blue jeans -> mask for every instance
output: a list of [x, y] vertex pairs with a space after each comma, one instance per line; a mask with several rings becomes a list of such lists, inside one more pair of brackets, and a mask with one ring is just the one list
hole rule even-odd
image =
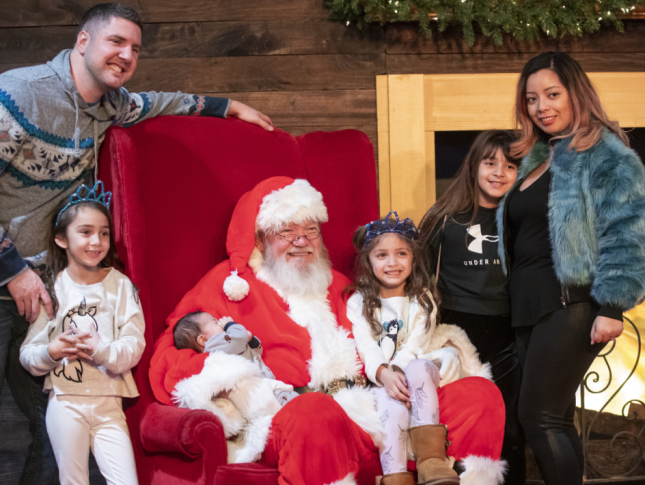
[[0, 300], [0, 391], [6, 377], [14, 400], [29, 422], [29, 429], [32, 439], [19, 481], [19, 485], [55, 485], [59, 483], [57, 465], [47, 432], [45, 418], [48, 399], [48, 395], [43, 392], [44, 376], [38, 377], [33, 376], [23, 368], [19, 361], [20, 346], [26, 337], [30, 324], [19, 314], [14, 300]]

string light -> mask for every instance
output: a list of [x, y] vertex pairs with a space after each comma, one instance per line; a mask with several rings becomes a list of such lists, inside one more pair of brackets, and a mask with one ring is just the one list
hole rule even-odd
[[[545, 25], [553, 25], [554, 36], [569, 34], [582, 35], [597, 29], [599, 23], [607, 24], [616, 23], [616, 27], [620, 28], [621, 19], [633, 12], [642, 1], [631, 0], [615, 2], [611, 0], [577, 0], [571, 6], [571, 15], [559, 16], [552, 9], [545, 10], [531, 2], [515, 0], [498, 0], [493, 7], [489, 7], [487, 12], [486, 29], [497, 46], [502, 40], [497, 26], [504, 25], [505, 30], [521, 41], [533, 42], [536, 32], [542, 32], [551, 37], [551, 29]], [[394, 22], [402, 20], [416, 20], [421, 13], [426, 16], [425, 24], [420, 27], [424, 36], [429, 37], [433, 35], [428, 26], [429, 20], [439, 22], [438, 14], [432, 11], [425, 0], [336, 0], [327, 2], [328, 8], [348, 26], [352, 24], [362, 24], [361, 18], [372, 18], [371, 22]], [[465, 42], [472, 46], [475, 37], [470, 26], [480, 11], [472, 11], [473, 1], [462, 0], [458, 3], [453, 0], [442, 15], [442, 24], [448, 25], [455, 24], [462, 24]], [[533, 29], [530, 22], [521, 20], [513, 25], [512, 18], [539, 18]], [[568, 6], [558, 1], [561, 10], [566, 11]], [[603, 1], [606, 12], [602, 11]], [[466, 8], [465, 3], [469, 3], [470, 7]], [[465, 8], [457, 7], [461, 3]]]

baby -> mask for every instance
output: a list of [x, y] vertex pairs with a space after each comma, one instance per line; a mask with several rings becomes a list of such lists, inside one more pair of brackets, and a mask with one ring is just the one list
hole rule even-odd
[[262, 343], [241, 325], [233, 321], [232, 317], [223, 317], [219, 320], [206, 312], [195, 312], [186, 315], [178, 321], [173, 331], [175, 345], [178, 350], [189, 348], [199, 353], [222, 353], [241, 356], [255, 364], [259, 370], [260, 376], [249, 376], [240, 378], [232, 388], [214, 397], [229, 399], [247, 420], [253, 419], [261, 415], [274, 414], [286, 403], [298, 396], [291, 386], [277, 380], [272, 372], [264, 363], [261, 357], [263, 352]]

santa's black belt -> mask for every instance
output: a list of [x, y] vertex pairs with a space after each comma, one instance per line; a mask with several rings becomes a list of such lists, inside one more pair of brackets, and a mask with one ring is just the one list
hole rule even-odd
[[311, 392], [321, 392], [325, 394], [332, 395], [336, 394], [339, 391], [344, 388], [352, 388], [356, 386], [361, 387], [366, 387], [366, 377], [362, 375], [357, 377], [353, 380], [345, 379], [336, 379], [327, 385], [320, 389], [313, 388], [309, 386], [294, 387], [294, 391], [300, 394]]

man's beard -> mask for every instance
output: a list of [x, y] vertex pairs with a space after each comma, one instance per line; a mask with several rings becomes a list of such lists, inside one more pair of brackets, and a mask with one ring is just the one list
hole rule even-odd
[[285, 296], [308, 296], [325, 294], [332, 281], [331, 263], [326, 249], [324, 245], [317, 255], [314, 249], [314, 259], [311, 263], [290, 264], [286, 259], [286, 253], [282, 254], [279, 258], [275, 258], [270, 248], [265, 251], [262, 267], [262, 271], [266, 276], [269, 284]]

